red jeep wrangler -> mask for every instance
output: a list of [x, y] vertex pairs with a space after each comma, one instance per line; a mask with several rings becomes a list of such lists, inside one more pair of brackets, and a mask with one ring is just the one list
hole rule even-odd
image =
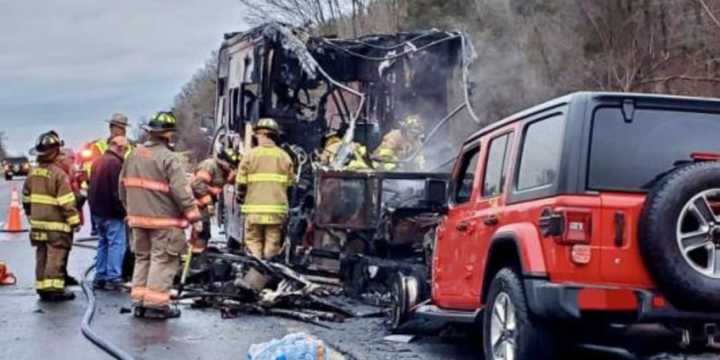
[[[396, 306], [393, 311], [392, 326], [398, 326], [411, 315], [482, 324], [485, 359], [556, 359], [557, 352], [585, 336], [600, 334], [604, 328], [618, 328], [641, 323], [660, 323], [678, 331], [687, 345], [696, 341], [715, 347], [717, 325], [720, 320], [720, 162], [713, 161], [720, 159], [720, 100], [636, 94], [583, 92], [572, 94], [532, 108], [491, 125], [470, 136], [464, 144], [453, 169], [448, 194], [447, 215], [437, 229], [433, 251], [431, 289], [425, 289], [423, 280], [401, 275], [395, 287]], [[421, 303], [423, 293], [431, 294], [430, 299]]]

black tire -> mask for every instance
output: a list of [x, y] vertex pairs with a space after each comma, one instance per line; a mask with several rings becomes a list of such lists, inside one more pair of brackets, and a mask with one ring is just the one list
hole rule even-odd
[[676, 231], [682, 209], [694, 196], [706, 190], [720, 187], [720, 162], [702, 162], [681, 167], [662, 178], [649, 192], [639, 223], [639, 247], [647, 268], [665, 297], [677, 308], [692, 311], [720, 311], [720, 280], [706, 276], [694, 269], [684, 258], [678, 245]]
[[491, 283], [485, 309], [483, 313], [482, 335], [485, 360], [491, 360], [502, 359], [493, 353], [493, 348], [491, 330], [491, 323], [493, 319], [496, 301], [501, 298], [509, 300], [512, 304], [515, 322], [514, 330], [510, 332], [510, 336], [514, 338], [514, 359], [523, 360], [527, 359], [540, 360], [556, 360], [559, 355], [558, 339], [555, 331], [551, 326], [547, 326], [533, 317], [528, 308], [521, 279], [512, 268], [503, 268], [496, 274]]
[[11, 181], [13, 177], [10, 175], [5, 175], [6, 182], [7, 181]]

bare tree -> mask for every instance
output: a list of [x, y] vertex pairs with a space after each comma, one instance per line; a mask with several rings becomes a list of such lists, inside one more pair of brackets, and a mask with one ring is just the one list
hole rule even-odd
[[7, 155], [6, 149], [4, 143], [5, 138], [5, 134], [4, 132], [0, 132], [0, 160], [4, 159]]
[[204, 66], [197, 71], [176, 97], [172, 109], [178, 121], [178, 133], [177, 146], [179, 150], [189, 150], [192, 156], [191, 160], [196, 161], [207, 155], [210, 148], [211, 134], [203, 126], [206, 121], [212, 119], [214, 112], [215, 93], [217, 86], [217, 53], [213, 52]]
[[343, 10], [349, 9], [352, 10], [357, 1], [349, 0], [239, 0], [246, 10], [245, 19], [252, 24], [259, 24], [270, 20], [287, 23], [300, 26], [306, 26], [325, 27], [331, 25], [333, 20], [338, 18], [343, 14]]
[[720, 33], [716, 15], [703, 0], [653, 1], [610, 0], [603, 2], [576, 0], [595, 33], [594, 43], [599, 45], [589, 54], [591, 74], [596, 86], [602, 89], [625, 91], [644, 91], [701, 95], [711, 95], [720, 82], [720, 73], [717, 66], [712, 64], [716, 58], [717, 36], [711, 37], [708, 33]]

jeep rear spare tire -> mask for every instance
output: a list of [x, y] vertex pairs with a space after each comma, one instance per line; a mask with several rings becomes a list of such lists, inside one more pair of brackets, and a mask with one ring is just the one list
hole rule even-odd
[[677, 308], [689, 311], [720, 311], [720, 238], [720, 177], [720, 162], [703, 162], [680, 167], [660, 180], [649, 192], [639, 223], [639, 246], [647, 267], [664, 296]]

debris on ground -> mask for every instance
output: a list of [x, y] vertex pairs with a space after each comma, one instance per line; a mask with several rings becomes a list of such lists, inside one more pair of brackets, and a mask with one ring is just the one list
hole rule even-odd
[[247, 355], [247, 360], [322, 360], [326, 359], [333, 360], [341, 360], [346, 358], [339, 353], [326, 346], [324, 342], [304, 333], [294, 333], [286, 336], [281, 339], [275, 339], [265, 343], [252, 345]]
[[[320, 321], [339, 322], [357, 315], [350, 306], [330, 299], [341, 294], [343, 289], [339, 286], [316, 282], [280, 263], [262, 260], [254, 257], [213, 251], [208, 251], [202, 255], [192, 264], [187, 286], [177, 299], [193, 299], [192, 307], [213, 307], [219, 309], [223, 318], [235, 318], [239, 313], [277, 316], [293, 319], [325, 327]], [[366, 310], [362, 315], [374, 314]]]

